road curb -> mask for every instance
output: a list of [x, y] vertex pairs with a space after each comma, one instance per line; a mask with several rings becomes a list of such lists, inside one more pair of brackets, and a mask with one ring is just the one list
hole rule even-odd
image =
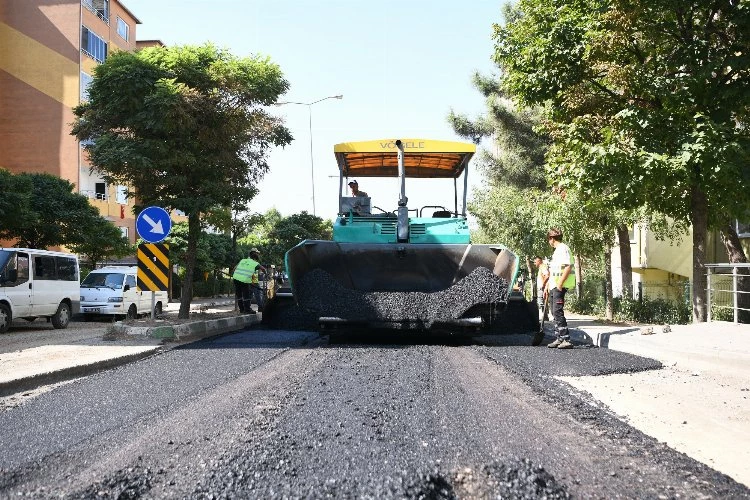
[[156, 339], [181, 341], [196, 340], [244, 329], [261, 322], [257, 315], [240, 315], [229, 317], [206, 320], [201, 320], [182, 324], [172, 325], [167, 324], [150, 326], [134, 326], [122, 324], [116, 324], [111, 327], [113, 333], [117, 335], [137, 335]]

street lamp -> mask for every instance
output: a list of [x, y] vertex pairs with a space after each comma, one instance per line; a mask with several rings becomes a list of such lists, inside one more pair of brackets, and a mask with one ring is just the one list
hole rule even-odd
[[274, 103], [278, 106], [289, 104], [304, 105], [308, 107], [309, 115], [310, 152], [311, 173], [312, 193], [313, 215], [317, 215], [316, 213], [315, 196], [314, 175], [313, 143], [312, 126], [312, 106], [320, 102], [330, 99], [342, 99], [344, 95], [337, 95], [333, 96], [328, 96], [309, 103], [288, 101]]

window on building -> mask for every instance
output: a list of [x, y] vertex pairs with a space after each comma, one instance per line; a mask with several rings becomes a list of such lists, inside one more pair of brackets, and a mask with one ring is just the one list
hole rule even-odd
[[119, 185], [117, 186], [116, 187], [116, 203], [121, 204], [127, 204], [127, 187], [125, 186]]
[[736, 230], [739, 237], [750, 237], [750, 222], [742, 222], [738, 220], [736, 220]]
[[91, 57], [98, 62], [103, 63], [107, 56], [107, 44], [104, 39], [103, 39], [87, 28], [88, 27], [82, 26], [81, 51]]
[[119, 227], [119, 228], [121, 231], [122, 236], [127, 238], [129, 235], [129, 228], [127, 227]]
[[83, 102], [88, 101], [89, 97], [89, 93], [88, 89], [93, 80], [93, 77], [84, 72], [81, 72], [80, 77], [80, 100]]
[[106, 200], [107, 199], [106, 192], [106, 183], [102, 182], [99, 182], [95, 183], [95, 195], [96, 199], [102, 200]]
[[118, 15], [117, 20], [117, 32], [120, 37], [127, 41], [129, 40], [129, 25], [122, 19]]
[[82, 0], [82, 5], [92, 12], [96, 14], [97, 16], [108, 24], [109, 24], [109, 0]]

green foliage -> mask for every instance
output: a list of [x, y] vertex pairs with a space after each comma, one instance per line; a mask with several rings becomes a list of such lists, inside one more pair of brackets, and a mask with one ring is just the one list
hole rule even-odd
[[750, 46], [750, 7], [739, 2], [713, 3], [697, 0], [678, 2], [671, 0], [626, 0], [586, 2], [576, 1], [522, 0], [518, 7], [523, 14], [505, 26], [495, 26], [496, 60], [504, 66], [503, 89], [527, 105], [545, 105], [548, 130], [554, 139], [548, 172], [562, 187], [575, 186], [587, 195], [606, 194], [620, 208], [648, 206], [681, 221], [695, 216], [689, 193], [696, 188], [707, 195], [709, 226], [746, 213], [750, 202], [745, 194], [750, 186], [748, 170], [750, 75], [739, 69], [747, 65]]
[[717, 321], [734, 322], [734, 311], [732, 307], [721, 306], [721, 305], [712, 302], [711, 309], [711, 315], [712, 321]]
[[[71, 132], [80, 140], [93, 140], [87, 149], [93, 170], [101, 174], [106, 181], [132, 186], [142, 204], [180, 210], [188, 216], [187, 246], [184, 253], [188, 293], [198, 260], [211, 261], [198, 246], [202, 227], [210, 220], [224, 226], [228, 218], [217, 216], [217, 207], [235, 210], [250, 201], [257, 194], [257, 184], [269, 169], [268, 158], [271, 147], [288, 145], [292, 138], [281, 119], [270, 114], [268, 109], [289, 87], [278, 66], [265, 57], [258, 56], [239, 58], [210, 44], [199, 46], [150, 47], [136, 52], [116, 51], [97, 67], [89, 91], [89, 101], [75, 108], [76, 121]], [[184, 318], [189, 314], [189, 297], [182, 301], [179, 315]]]
[[[750, 73], [746, 72], [750, 50], [750, 6], [740, 2], [722, 2], [658, 0], [520, 0], [516, 14], [503, 26], [495, 25], [495, 59], [504, 69], [500, 88], [526, 106], [543, 106], [544, 128], [554, 141], [548, 153], [547, 178], [566, 192], [578, 191], [582, 199], [596, 199], [622, 210], [645, 209], [649, 215], [662, 212], [680, 224], [688, 222], [693, 226], [695, 262], [705, 259], [704, 236], [709, 228], [718, 229], [725, 221], [744, 216], [750, 209], [750, 128], [747, 121], [750, 114]], [[696, 318], [702, 318], [705, 295], [702, 270], [696, 265], [693, 271]]]
[[222, 295], [234, 295], [234, 290], [232, 280], [227, 278], [221, 279], [217, 278], [213, 275], [209, 275], [208, 279], [204, 279], [202, 274], [199, 280], [194, 281], [193, 286], [193, 297], [216, 297]]
[[13, 238], [12, 234], [18, 234], [22, 228], [35, 225], [34, 213], [31, 208], [33, 185], [29, 177], [16, 176], [4, 169], [0, 168], [0, 238], [9, 239]]
[[80, 139], [93, 139], [93, 145], [88, 147], [93, 170], [102, 174], [107, 181], [131, 185], [144, 205], [157, 204], [168, 209], [178, 209], [191, 216], [203, 216], [215, 212], [216, 207], [230, 207], [251, 200], [257, 191], [256, 184], [268, 169], [267, 156], [270, 147], [290, 144], [291, 136], [279, 119], [268, 114], [265, 107], [276, 101], [289, 87], [279, 68], [264, 57], [237, 58], [225, 51], [208, 44], [201, 46], [152, 47], [134, 53], [122, 51], [115, 52], [97, 67], [89, 91], [89, 101], [75, 108], [77, 119], [72, 132]]
[[276, 223], [268, 235], [268, 242], [264, 247], [263, 261], [283, 267], [285, 253], [303, 240], [330, 240], [332, 236], [332, 224], [330, 220], [326, 220], [303, 211], [283, 218]]
[[85, 232], [80, 233], [74, 242], [68, 244], [71, 250], [87, 260], [93, 269], [99, 263], [110, 257], [119, 258], [134, 254], [136, 250], [134, 246], [129, 243], [127, 238], [123, 236], [119, 228], [116, 227], [105, 219], [100, 217], [99, 219], [95, 219]]
[[681, 301], [672, 301], [659, 298], [655, 299], [644, 298], [642, 301], [627, 299], [615, 299], [615, 319], [622, 321], [630, 321], [643, 324], [686, 324], [691, 322], [692, 317], [691, 308], [688, 303]]
[[16, 219], [4, 220], [0, 224], [0, 238], [17, 239], [17, 246], [42, 249], [57, 246], [66, 245], [78, 251], [82, 249], [89, 250], [91, 242], [97, 239], [111, 245], [98, 251], [100, 258], [126, 251], [120, 241], [121, 237], [120, 231], [102, 217], [97, 210], [88, 203], [88, 199], [84, 196], [73, 192], [75, 186], [66, 180], [47, 174], [22, 173], [14, 176], [4, 176], [13, 192], [3, 193], [11, 200], [18, 203], [24, 212]]
[[256, 215], [253, 221], [254, 225], [246, 237], [240, 239], [239, 243], [244, 247], [245, 251], [252, 247], [258, 248], [261, 252], [262, 263], [275, 265], [280, 268], [284, 268], [284, 256], [287, 251], [304, 240], [330, 240], [332, 236], [332, 222], [321, 218], [304, 211], [300, 213], [284, 217], [275, 209], [270, 209], [265, 215]]
[[[209, 233], [202, 231], [198, 240], [195, 267], [196, 278], [202, 279], [205, 272], [216, 273], [221, 270], [233, 267], [241, 257], [238, 251], [233, 249], [231, 238], [224, 234]], [[182, 222], [173, 225], [172, 231], [163, 243], [169, 244], [170, 262], [179, 265], [183, 276], [187, 266], [188, 222]]]
[[[690, 304], [682, 301], [671, 301], [660, 298], [654, 299], [645, 298], [640, 301], [632, 299], [613, 298], [614, 321], [644, 324], [688, 324], [692, 320]], [[580, 297], [573, 297], [566, 301], [566, 306], [571, 312], [601, 317], [605, 317], [605, 302], [600, 289], [598, 294], [587, 293]]]

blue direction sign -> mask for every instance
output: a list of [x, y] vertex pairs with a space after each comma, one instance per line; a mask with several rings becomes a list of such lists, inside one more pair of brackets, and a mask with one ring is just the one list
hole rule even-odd
[[167, 211], [160, 207], [155, 206], [151, 206], [144, 209], [138, 216], [136, 220], [136, 229], [140, 237], [148, 243], [157, 243], [161, 241], [168, 235], [171, 230], [172, 222], [170, 217]]

